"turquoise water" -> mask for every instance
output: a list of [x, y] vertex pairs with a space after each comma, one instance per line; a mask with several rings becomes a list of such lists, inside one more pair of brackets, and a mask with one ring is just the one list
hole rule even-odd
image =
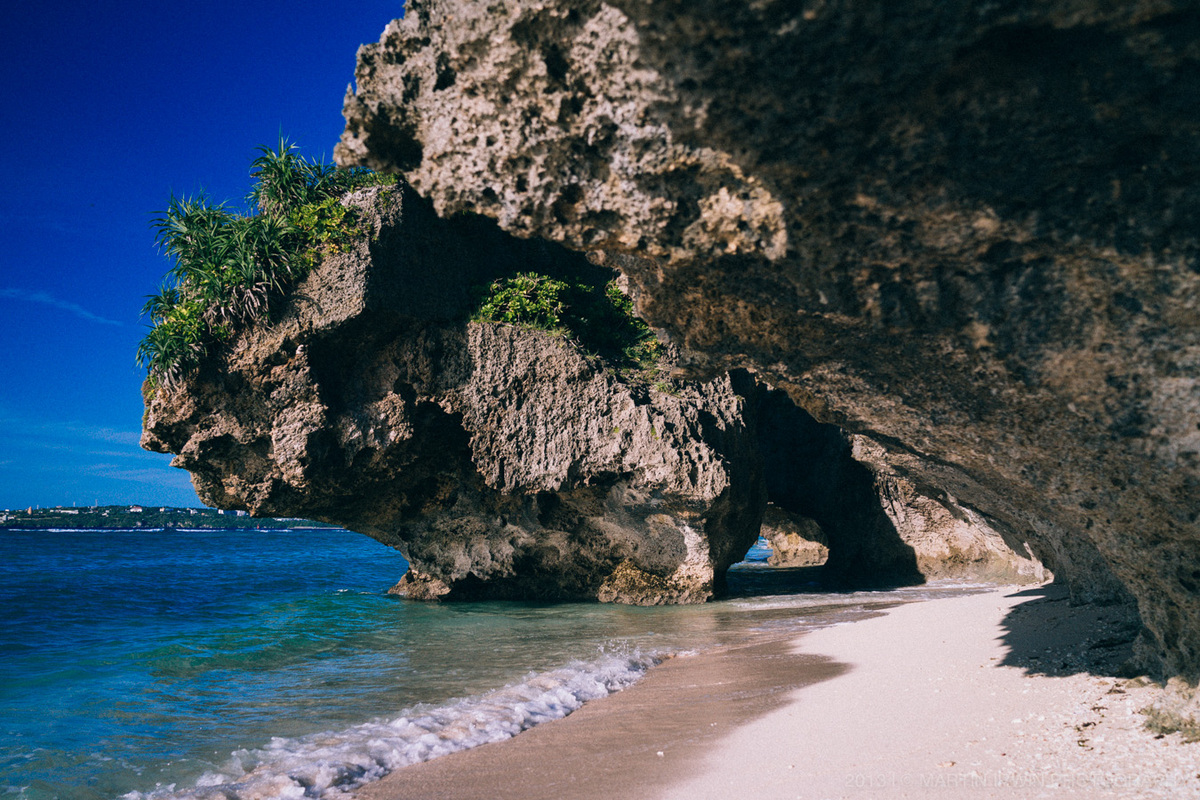
[[925, 597], [929, 590], [867, 595], [777, 595], [781, 573], [749, 568], [733, 583], [747, 596], [699, 607], [646, 609], [592, 604], [545, 605], [514, 603], [423, 604], [400, 601], [384, 593], [407, 568], [400, 554], [358, 534], [342, 531], [140, 531], [0, 532], [0, 797], [13, 799], [333, 797], [409, 763], [507, 736], [629, 685], [662, 656], [734, 640], [751, 628], [792, 630], [854, 615], [864, 602]]

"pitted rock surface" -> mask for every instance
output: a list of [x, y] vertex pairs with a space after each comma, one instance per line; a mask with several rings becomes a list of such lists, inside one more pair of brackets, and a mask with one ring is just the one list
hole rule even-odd
[[720, 590], [726, 567], [742, 558], [758, 535], [764, 496], [755, 442], [737, 392], [748, 392], [729, 377], [657, 388], [623, 382], [597, 359], [586, 357], [564, 338], [536, 329], [467, 321], [469, 289], [511, 268], [535, 269], [550, 259], [575, 259], [579, 270], [598, 269], [567, 251], [510, 241], [476, 220], [442, 224], [407, 189], [351, 195], [374, 231], [351, 252], [329, 256], [292, 296], [278, 321], [245, 328], [231, 349], [176, 389], [157, 389], [148, 402], [142, 446], [178, 454], [174, 464], [191, 471], [200, 498], [213, 506], [334, 521], [399, 548], [414, 567], [399, 589], [413, 597], [588, 598], [643, 604], [704, 601]]
[[443, 217], [468, 210], [490, 216], [514, 236], [545, 237], [617, 266], [630, 278], [641, 314], [672, 336], [697, 376], [745, 366], [823, 421], [880, 442], [911, 484], [941, 493], [1020, 537], [1082, 600], [1135, 601], [1144, 626], [1139, 649], [1145, 665], [1170, 673], [1200, 676], [1200, 244], [1200, 184], [1196, 171], [1200, 130], [1200, 9], [1182, 0], [1118, 5], [1080, 0], [894, 3], [539, 0], [489, 4], [452, 0], [415, 0], [376, 45], [362, 49], [339, 159], [403, 172]]

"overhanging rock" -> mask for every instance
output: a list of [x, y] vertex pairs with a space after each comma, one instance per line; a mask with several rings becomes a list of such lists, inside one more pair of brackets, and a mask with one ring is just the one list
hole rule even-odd
[[728, 374], [706, 382], [629, 382], [561, 336], [527, 327], [470, 322], [471, 288], [515, 271], [571, 272], [575, 277], [608, 280], [612, 273], [560, 248], [511, 240], [479, 220], [439, 221], [404, 187], [351, 194], [369, 232], [348, 252], [329, 255], [290, 297], [278, 320], [246, 327], [232, 344], [178, 387], [157, 389], [148, 400], [142, 445], [178, 455], [173, 464], [190, 471], [200, 498], [212, 506], [333, 521], [399, 548], [414, 567], [399, 590], [416, 597], [597, 599], [639, 604], [702, 602], [721, 590], [726, 567], [741, 559], [756, 539], [765, 500], [753, 432], [745, 422], [743, 388]]
[[517, 0], [499, 5], [449, 0], [414, 0], [377, 45], [362, 49], [338, 159], [402, 172], [443, 217], [467, 210], [488, 215], [517, 237], [542, 236], [618, 265], [633, 283], [641, 314], [672, 335], [699, 376], [747, 366], [819, 418], [883, 443], [915, 484], [935, 487], [1026, 538], [1037, 552], [1055, 554], [1055, 570], [1079, 599], [1136, 598], [1145, 627], [1140, 649], [1148, 664], [1194, 677], [1200, 674], [1200, 385], [1199, 241], [1200, 13], [1192, 3], [1102, 4], [1075, 0], [917, 3]]

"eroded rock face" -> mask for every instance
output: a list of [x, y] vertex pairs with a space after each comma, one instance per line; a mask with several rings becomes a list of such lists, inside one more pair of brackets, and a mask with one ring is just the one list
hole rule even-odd
[[1143, 623], [1142, 656], [1169, 673], [1200, 674], [1200, 312], [1200, 183], [1194, 174], [1200, 127], [1200, 10], [1185, 1], [1107, 5], [1076, 0], [923, 3], [520, 0], [504, 4], [416, 0], [376, 45], [360, 51], [357, 92], [348, 97], [340, 160], [403, 172], [444, 217], [467, 209], [494, 217], [506, 231], [600, 252], [632, 279], [641, 313], [673, 336], [700, 375], [746, 366], [819, 418], [886, 445], [890, 469], [1017, 535], [1085, 600], [1136, 599]]
[[[820, 423], [792, 402], [784, 392], [759, 388], [753, 408], [769, 501], [762, 535], [772, 542], [779, 565], [800, 566], [824, 562], [828, 581], [855, 586], [904, 585], [937, 578], [1022, 584], [1045, 581], [1053, 577], [1038, 555], [1034, 554], [1021, 530], [991, 519], [933, 487], [914, 485], [901, 461], [872, 439], [847, 433], [834, 425]], [[1093, 551], [1078, 545], [1079, 557], [1099, 558]]]
[[272, 515], [294, 515], [337, 522], [400, 549], [414, 567], [399, 590], [413, 597], [592, 598], [630, 603], [701, 602], [721, 589], [725, 568], [742, 558], [757, 536], [764, 496], [752, 432], [746, 427], [738, 385], [728, 375], [703, 383], [675, 383], [669, 392], [624, 382], [597, 360], [583, 357], [571, 343], [541, 330], [467, 321], [469, 289], [517, 266], [529, 271], [566, 258], [580, 271], [598, 269], [559, 248], [510, 241], [479, 221], [439, 222], [409, 190], [352, 194], [373, 233], [351, 252], [329, 256], [295, 293], [278, 322], [244, 330], [228, 354], [214, 359], [178, 390], [159, 389], [148, 403], [142, 446], [178, 455], [173, 463], [191, 472], [200, 498], [210, 505]]
[[[929, 489], [935, 495], [925, 494], [915, 484], [893, 472], [887, 453], [881, 446], [863, 436], [851, 436], [851, 456], [872, 472], [880, 507], [901, 541], [913, 550], [918, 571], [928, 579], [949, 578], [987, 582], [1018, 584], [1044, 583], [1055, 577], [1034, 553], [1026, 536], [1004, 524], [987, 518], [972, 508], [963, 506], [951, 496]], [[1075, 548], [1095, 558], [1092, 548]]]
[[778, 567], [812, 567], [826, 564], [829, 554], [828, 539], [818, 523], [810, 518], [788, 512], [773, 504], [769, 504], [766, 510], [760, 535], [771, 545], [772, 552], [768, 559], [768, 565]]

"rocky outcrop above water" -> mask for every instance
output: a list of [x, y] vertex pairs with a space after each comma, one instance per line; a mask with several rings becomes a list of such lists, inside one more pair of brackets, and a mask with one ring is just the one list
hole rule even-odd
[[402, 172], [443, 218], [465, 211], [485, 214], [517, 237], [545, 237], [619, 267], [631, 281], [641, 314], [672, 336], [695, 377], [746, 366], [816, 417], [886, 447], [888, 473], [981, 516], [993, 529], [1013, 532], [1085, 601], [1136, 601], [1144, 626], [1139, 649], [1146, 664], [1173, 673], [1200, 675], [1200, 313], [1200, 182], [1195, 173], [1200, 121], [1200, 11], [1187, 2], [1107, 4], [1074, 0], [928, 3], [521, 0], [503, 4], [415, 0], [376, 44], [360, 51], [356, 91], [348, 96], [340, 160]]
[[589, 598], [639, 604], [703, 601], [721, 589], [725, 569], [742, 557], [757, 538], [764, 496], [753, 436], [745, 421], [739, 385], [728, 374], [706, 382], [658, 384], [623, 380], [599, 358], [588, 357], [561, 335], [519, 326], [469, 322], [472, 288], [518, 269], [570, 274], [581, 280], [609, 280], [611, 273], [559, 248], [510, 240], [478, 220], [441, 223], [408, 189], [351, 195], [369, 231], [350, 252], [329, 255], [296, 291], [276, 322], [246, 327], [230, 348], [177, 388], [156, 390], [148, 401], [142, 446], [178, 455], [173, 463], [191, 472], [200, 498], [211, 506], [334, 521], [400, 549], [413, 566], [397, 590], [412, 597]]
[[143, 446], [177, 454], [175, 465], [191, 471], [199, 496], [213, 506], [326, 520], [370, 535], [402, 551], [413, 567], [391, 591], [411, 599], [500, 598], [583, 599], [639, 604], [703, 602], [721, 591], [726, 567], [741, 559], [760, 533], [773, 541], [776, 565], [823, 565], [834, 584], [879, 586], [919, 583], [933, 576], [1022, 582], [1042, 571], [1016, 538], [996, 533], [980, 515], [925, 496], [891, 470], [887, 454], [871, 441], [818, 421], [742, 371], [696, 382], [664, 379], [669, 358], [649, 372], [584, 354], [574, 333], [469, 320], [485, 285], [517, 268], [604, 286], [614, 273], [560, 247], [512, 239], [481, 218], [441, 221], [405, 186], [349, 195], [366, 229], [348, 252], [329, 253], [275, 315], [243, 328], [229, 347], [209, 357], [183, 384], [158, 388], [148, 397]]

